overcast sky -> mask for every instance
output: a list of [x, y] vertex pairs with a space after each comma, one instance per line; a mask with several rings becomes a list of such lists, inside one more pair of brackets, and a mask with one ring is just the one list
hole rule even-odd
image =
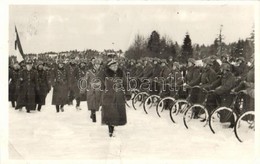
[[95, 49], [100, 51], [113, 48], [117, 50], [121, 48], [124, 52], [132, 43], [135, 35], [138, 33], [146, 37], [150, 35], [153, 30], [158, 31], [161, 36], [168, 35], [173, 41], [177, 41], [181, 46], [186, 32], [189, 32], [191, 38], [193, 43], [203, 44], [207, 45], [212, 44], [218, 33], [221, 23], [223, 26], [223, 34], [225, 37], [224, 41], [228, 43], [236, 41], [240, 38], [244, 39], [248, 37], [253, 29], [254, 19], [254, 7], [249, 5], [216, 5], [212, 6], [200, 5], [193, 6], [189, 5], [140, 5], [110, 5], [94, 6], [83, 5], [73, 6], [69, 5], [65, 6], [23, 6], [16, 5], [9, 8], [10, 51], [12, 54], [13, 45], [15, 38], [14, 25], [16, 25], [19, 33], [23, 48], [25, 53], [39, 53], [49, 51], [63, 51], [76, 49], [80, 50], [89, 49]]

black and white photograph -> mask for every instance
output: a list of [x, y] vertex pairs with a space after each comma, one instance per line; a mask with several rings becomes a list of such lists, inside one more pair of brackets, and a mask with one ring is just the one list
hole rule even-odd
[[259, 1], [191, 1], [187, 2], [177, 1], [138, 1], [134, 2], [112, 1], [81, 2], [65, 1], [34, 3], [5, 3], [2, 14], [6, 12], [3, 38], [1, 42], [2, 68], [3, 72], [1, 89], [3, 93], [1, 116], [1, 163], [170, 163], [256, 163], [260, 160], [259, 143], [259, 130], [255, 116], [255, 110], [257, 106], [255, 84], [259, 67], [256, 67], [259, 42]]

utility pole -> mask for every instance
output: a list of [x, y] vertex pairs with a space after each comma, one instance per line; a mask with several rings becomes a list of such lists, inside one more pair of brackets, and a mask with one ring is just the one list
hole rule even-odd
[[222, 35], [222, 31], [223, 25], [220, 26], [220, 31], [218, 37], [218, 53], [217, 53], [219, 57], [221, 57], [223, 52], [223, 44], [224, 36]]

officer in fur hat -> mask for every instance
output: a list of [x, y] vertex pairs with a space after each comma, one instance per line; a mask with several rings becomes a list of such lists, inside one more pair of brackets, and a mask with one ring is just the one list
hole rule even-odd
[[126, 77], [124, 73], [118, 66], [118, 62], [114, 60], [111, 60], [107, 65], [103, 72], [102, 70], [99, 75], [101, 81], [101, 85], [103, 90], [102, 103], [102, 124], [108, 125], [109, 132], [109, 136], [112, 137], [113, 135], [115, 125], [116, 126], [122, 126], [126, 124], [127, 120], [125, 102], [126, 101], [131, 99], [131, 95], [129, 91], [127, 90]]

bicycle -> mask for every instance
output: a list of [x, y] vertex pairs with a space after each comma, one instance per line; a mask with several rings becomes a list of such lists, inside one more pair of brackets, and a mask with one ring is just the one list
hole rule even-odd
[[[233, 97], [233, 101], [231, 103], [224, 106], [218, 107], [211, 112], [209, 119], [209, 125], [210, 129], [214, 135], [218, 130], [219, 130], [223, 131], [224, 129], [228, 130], [230, 129], [233, 131], [234, 124], [238, 117], [238, 114], [242, 112], [239, 111], [242, 111], [242, 105], [241, 103], [243, 100], [241, 96], [242, 96], [242, 92], [237, 92], [239, 93], [229, 93], [231, 94], [227, 97]], [[225, 99], [222, 100], [225, 101]]]
[[198, 88], [204, 94], [206, 95], [202, 95], [205, 97], [203, 102], [201, 103], [197, 103], [197, 102], [193, 104], [188, 108], [187, 109], [184, 113], [183, 118], [183, 122], [186, 128], [189, 129], [189, 126], [190, 128], [192, 124], [197, 126], [194, 127], [201, 127], [199, 126], [205, 127], [208, 123], [209, 114], [208, 111], [205, 106], [208, 99], [208, 96], [214, 92], [214, 90], [211, 90], [209, 91], [199, 86], [196, 86], [192, 88]]

